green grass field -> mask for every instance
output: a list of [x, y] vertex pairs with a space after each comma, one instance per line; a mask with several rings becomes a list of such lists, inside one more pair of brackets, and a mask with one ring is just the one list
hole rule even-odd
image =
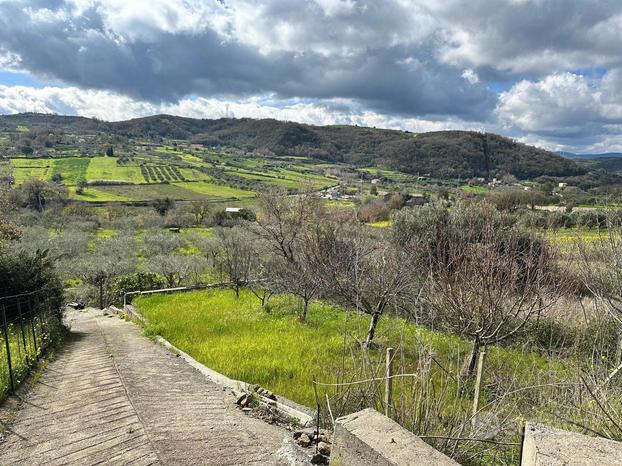
[[547, 230], [545, 234], [545, 238], [558, 247], [563, 252], [577, 252], [578, 245], [581, 243], [589, 244], [601, 241], [608, 241], [609, 237], [609, 234], [606, 229], [600, 228], [602, 229], [595, 228], [591, 229], [585, 228], [562, 228], [554, 230]]
[[371, 223], [368, 223], [369, 226], [379, 228], [389, 228], [391, 225], [391, 221], [389, 220], [382, 220], [384, 221], [379, 221]]
[[481, 186], [477, 186], [465, 184], [465, 185], [460, 186], [460, 190], [461, 189], [465, 191], [476, 193], [486, 193], [490, 191], [490, 189], [486, 187]]
[[70, 199], [92, 202], [98, 202], [123, 201], [125, 202], [139, 200], [113, 191], [111, 188], [116, 188], [109, 186], [101, 186], [97, 187], [89, 187], [84, 190], [82, 194], [76, 193], [75, 187], [69, 187], [68, 191]]
[[[68, 186], [71, 199], [95, 202], [126, 201], [145, 201], [167, 196], [177, 200], [224, 199], [250, 199], [258, 194], [251, 189], [245, 189], [214, 180], [212, 176], [200, 170], [201, 167], [217, 167], [226, 173], [250, 180], [249, 187], [254, 181], [289, 189], [297, 189], [307, 182], [319, 188], [335, 184], [336, 180], [311, 171], [305, 158], [284, 161], [268, 159], [243, 157], [207, 152], [199, 156], [171, 146], [155, 147], [154, 152], [134, 154], [121, 165], [118, 158], [101, 156], [93, 157], [23, 158], [14, 158], [10, 160], [13, 175], [18, 185], [29, 179], [50, 180], [54, 174], [61, 174], [62, 183]], [[98, 184], [88, 187], [82, 195], [75, 194], [75, 186], [81, 178], [88, 182], [103, 181], [113, 184]]]
[[17, 185], [21, 184], [30, 179], [41, 179], [45, 180], [52, 176], [50, 169], [53, 161], [46, 159], [33, 159], [17, 158], [15, 159], [11, 159], [11, 163], [13, 170], [13, 176]]
[[117, 159], [113, 157], [92, 157], [86, 171], [86, 177], [88, 181], [97, 180], [108, 180], [123, 181], [137, 183], [144, 183], [145, 181], [138, 166], [134, 165], [121, 165], [117, 164]]
[[91, 161], [91, 158], [85, 158], [73, 157], [69, 158], [54, 159], [52, 162], [51, 172], [50, 177], [56, 173], [59, 173], [62, 177], [62, 182], [69, 186], [75, 186], [80, 179], [87, 179], [87, 170]]
[[239, 198], [254, 197], [256, 194], [252, 191], [240, 189], [224, 185], [219, 185], [212, 183], [201, 181], [197, 182], [184, 182], [174, 183], [174, 185], [201, 195], [210, 197], [233, 198]]
[[[278, 296], [271, 301], [270, 312], [262, 309], [257, 298], [244, 289], [238, 300], [232, 290], [216, 290], [139, 297], [135, 303], [148, 320], [147, 333], [160, 335], [204, 364], [233, 378], [260, 385], [307, 406], [313, 406], [314, 397], [311, 381], [315, 375], [321, 382], [335, 382], [342, 363], [349, 367], [358, 365], [361, 350], [356, 341], [363, 338], [368, 324], [368, 316], [339, 310], [319, 303], [312, 304], [305, 324], [299, 322], [296, 313], [297, 304], [288, 296]], [[403, 352], [405, 371], [417, 372], [421, 342], [443, 364], [453, 370], [468, 352], [470, 345], [467, 341], [442, 333], [432, 331], [397, 318], [384, 317], [380, 323], [376, 340], [378, 347], [368, 352], [369, 360], [381, 364], [385, 346], [391, 346]], [[563, 371], [562, 365], [550, 363], [539, 355], [522, 353], [506, 349], [488, 348], [487, 372], [500, 377], [504, 375], [513, 378], [519, 373], [525, 378], [520, 382], [528, 384], [534, 373], [549, 378], [549, 371]], [[463, 400], [452, 400], [459, 404]]]

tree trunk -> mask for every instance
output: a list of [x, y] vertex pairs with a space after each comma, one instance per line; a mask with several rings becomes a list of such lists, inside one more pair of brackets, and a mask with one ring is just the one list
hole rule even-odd
[[464, 371], [467, 377], [471, 378], [474, 374], [481, 346], [481, 342], [479, 336], [475, 336], [473, 343], [472, 349], [468, 359], [468, 363], [465, 367]]
[[240, 292], [240, 285], [237, 281], [235, 284], [235, 288], [236, 298], [239, 298]]
[[372, 313], [370, 325], [369, 327], [364, 345], [367, 348], [371, 346], [373, 338], [374, 338], [377, 325], [381, 314], [378, 312]]
[[301, 322], [305, 322], [308, 309], [309, 300], [304, 298], [303, 299], [303, 308], [301, 313], [299, 316], [299, 321]]
[[616, 365], [622, 363], [622, 329], [621, 327], [618, 331], [617, 342], [615, 361]]

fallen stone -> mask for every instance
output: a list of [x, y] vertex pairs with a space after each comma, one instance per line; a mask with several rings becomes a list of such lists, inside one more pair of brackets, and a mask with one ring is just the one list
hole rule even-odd
[[245, 408], [242, 408], [242, 411], [246, 413], [248, 413], [252, 411], [252, 408], [247, 407], [243, 407]]
[[329, 458], [326, 456], [320, 453], [315, 453], [311, 458], [311, 464], [314, 464], [325, 465], [329, 464]]
[[320, 441], [318, 445], [318, 449], [319, 453], [324, 454], [322, 455], [330, 456], [330, 454], [331, 448], [329, 444], [324, 442]]
[[302, 433], [296, 440], [298, 444], [304, 447], [307, 447], [311, 445], [312, 441], [312, 440], [306, 433]]

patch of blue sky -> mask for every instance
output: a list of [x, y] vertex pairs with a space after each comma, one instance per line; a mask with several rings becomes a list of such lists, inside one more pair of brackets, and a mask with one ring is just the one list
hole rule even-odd
[[608, 69], [603, 67], [590, 67], [588, 68], [580, 68], [570, 71], [571, 73], [584, 76], [587, 78], [596, 79], [601, 79], [608, 71]]
[[63, 87], [65, 86], [61, 83], [43, 80], [39, 79], [28, 73], [20, 71], [10, 71], [0, 70], [0, 85], [11, 86], [22, 86], [38, 88], [42, 88], [46, 86]]

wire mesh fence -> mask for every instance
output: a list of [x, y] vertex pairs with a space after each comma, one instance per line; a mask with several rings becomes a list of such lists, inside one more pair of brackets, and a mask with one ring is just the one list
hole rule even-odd
[[62, 313], [57, 299], [48, 296], [44, 290], [39, 290], [34, 292], [0, 298], [0, 396], [14, 392], [19, 384], [38, 361], [41, 355], [47, 351], [62, 331]]

